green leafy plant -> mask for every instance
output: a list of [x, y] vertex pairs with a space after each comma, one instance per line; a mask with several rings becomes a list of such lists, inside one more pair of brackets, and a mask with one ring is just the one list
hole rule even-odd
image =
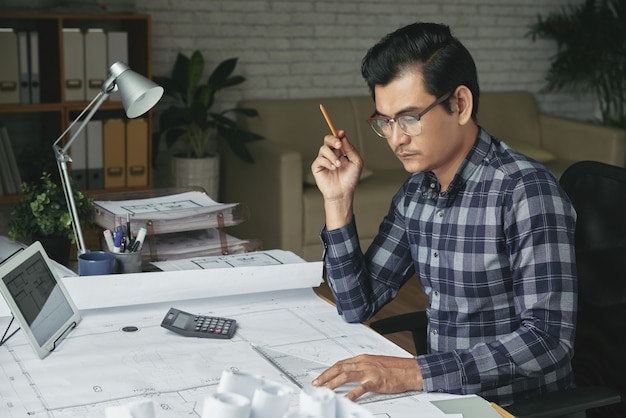
[[531, 25], [528, 35], [534, 40], [538, 38], [555, 40], [557, 44], [557, 52], [551, 59], [551, 65], [546, 77], [546, 85], [542, 91], [553, 92], [558, 91], [592, 93], [597, 98], [600, 108], [602, 123], [606, 125], [626, 128], [626, 3], [622, 0], [587, 0], [580, 4], [564, 6], [558, 11], [548, 14], [545, 18], [538, 16], [536, 24]]
[[[43, 171], [39, 182], [23, 183], [22, 188], [25, 195], [19, 202], [12, 207], [8, 234], [9, 238], [14, 240], [20, 237], [67, 237], [73, 244], [75, 240], [71, 218], [68, 210], [64, 193], [61, 187], [52, 181], [50, 173]], [[92, 225], [93, 221], [92, 199], [73, 186], [75, 202], [82, 226], [87, 227]]]
[[240, 128], [235, 120], [227, 116], [240, 114], [249, 117], [259, 116], [255, 109], [235, 107], [217, 113], [210, 111], [215, 103], [215, 95], [223, 89], [241, 84], [246, 80], [243, 76], [232, 75], [237, 63], [237, 58], [230, 58], [220, 63], [209, 76], [205, 83], [200, 83], [206, 65], [201, 51], [195, 50], [190, 58], [179, 52], [170, 77], [154, 77], [154, 81], [164, 87], [166, 95], [175, 102], [160, 114], [158, 136], [164, 136], [169, 149], [177, 143], [182, 143], [184, 156], [190, 158], [202, 158], [215, 149], [219, 137], [223, 138], [236, 155], [244, 161], [253, 162], [253, 158], [246, 146], [247, 142], [263, 139], [262, 136]]

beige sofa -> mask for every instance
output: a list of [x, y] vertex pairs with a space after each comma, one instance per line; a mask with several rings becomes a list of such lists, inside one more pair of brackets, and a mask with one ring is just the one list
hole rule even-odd
[[[387, 211], [392, 197], [408, 175], [388, 147], [386, 141], [376, 136], [365, 122], [374, 109], [373, 101], [369, 96], [311, 99], [257, 100], [245, 101], [242, 106], [257, 108], [261, 117], [242, 120], [246, 127], [265, 136], [265, 140], [251, 143], [249, 148], [256, 162], [252, 164], [241, 162], [224, 146], [221, 200], [225, 202], [240, 202], [249, 206], [251, 217], [247, 222], [228, 231], [237, 237], [260, 239], [265, 249], [279, 248], [292, 251], [307, 260], [319, 260], [322, 253], [322, 247], [318, 237], [324, 221], [322, 198], [310, 176], [310, 165], [316, 156], [323, 137], [330, 131], [319, 110], [319, 104], [323, 103], [337, 128], [344, 129], [363, 157], [365, 164], [371, 175], [361, 180], [355, 195], [355, 212], [362, 248], [367, 248], [377, 231], [380, 222]], [[492, 134], [501, 138], [515, 148], [543, 162], [558, 177], [572, 162], [582, 160], [596, 160], [621, 166], [626, 164], [626, 131], [546, 115], [539, 112], [533, 95], [526, 92], [488, 92], [482, 94], [480, 100], [479, 123]]]

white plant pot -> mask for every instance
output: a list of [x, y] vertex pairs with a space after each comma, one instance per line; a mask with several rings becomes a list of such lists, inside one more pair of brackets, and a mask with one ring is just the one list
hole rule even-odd
[[207, 158], [192, 158], [172, 157], [172, 176], [175, 187], [202, 187], [212, 199], [218, 201], [219, 195], [219, 169], [220, 159], [218, 154]]

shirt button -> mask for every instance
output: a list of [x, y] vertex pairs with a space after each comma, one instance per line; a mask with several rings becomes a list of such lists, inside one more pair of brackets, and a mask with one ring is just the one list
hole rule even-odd
[[435, 329], [436, 330], [432, 330], [432, 333], [433, 335], [437, 335], [438, 333], [439, 332]]
[[431, 183], [430, 186], [431, 189], [433, 189], [437, 186], [436, 185], [435, 183]]
[[441, 219], [444, 215], [444, 211], [442, 210], [441, 210], [440, 211], [439, 210], [437, 214]]
[[438, 258], [438, 252], [434, 252], [433, 256], [435, 257], [433, 258]]
[[439, 296], [439, 292], [438, 291], [434, 291], [434, 296], [437, 297]]

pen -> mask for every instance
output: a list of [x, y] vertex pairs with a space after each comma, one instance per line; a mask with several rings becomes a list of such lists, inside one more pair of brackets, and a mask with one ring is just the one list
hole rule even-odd
[[110, 230], [106, 229], [108, 230], [104, 230], [103, 233], [109, 252], [113, 252], [114, 250], [114, 242], [113, 237]]
[[[330, 129], [333, 136], [337, 137], [337, 132], [325, 108], [321, 103], [320, 105], [320, 109]], [[342, 148], [340, 149], [343, 156], [347, 156], [342, 146]]]
[[121, 252], [121, 250], [123, 235], [121, 228], [115, 231], [114, 244], [113, 252], [117, 252], [117, 253]]
[[143, 243], [144, 238], [145, 240], [146, 232], [147, 232], [146, 228], [142, 227], [143, 228], [140, 228], [138, 232], [133, 245], [131, 249], [131, 252], [135, 252], [141, 250]]
[[131, 231], [130, 217], [130, 213], [128, 213], [127, 212], [126, 217], [127, 236], [129, 243], [130, 244], [133, 240], [133, 239]]

